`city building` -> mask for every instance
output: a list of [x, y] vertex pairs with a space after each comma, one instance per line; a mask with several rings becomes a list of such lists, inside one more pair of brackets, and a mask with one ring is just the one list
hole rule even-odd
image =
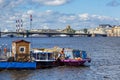
[[109, 24], [100, 24], [99, 27], [104, 28], [113, 27]]
[[75, 30], [74, 30], [68, 25], [65, 29], [60, 32], [67, 33], [75, 33]]
[[79, 33], [84, 34], [85, 33], [83, 29], [79, 30], [75, 30], [77, 31], [74, 33]]
[[88, 32], [91, 34], [107, 34], [106, 29], [101, 27], [97, 27], [97, 28], [88, 29]]
[[112, 29], [107, 30], [107, 36], [111, 36], [120, 37], [120, 26], [115, 26], [111, 28]]

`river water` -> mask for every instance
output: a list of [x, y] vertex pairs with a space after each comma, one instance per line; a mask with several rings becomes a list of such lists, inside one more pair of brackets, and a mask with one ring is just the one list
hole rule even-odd
[[44, 69], [30, 70], [6, 70], [0, 71], [0, 80], [120, 80], [120, 38], [116, 37], [61, 37], [63, 38], [58, 37], [54, 37], [52, 38], [0, 38], [0, 45], [7, 45], [7, 47], [10, 47], [13, 40], [24, 39], [31, 42], [31, 47], [34, 48], [51, 48], [55, 46], [71, 48], [79, 49], [87, 51], [92, 60], [89, 67], [82, 66], [80, 67], [61, 66], [57, 67]]

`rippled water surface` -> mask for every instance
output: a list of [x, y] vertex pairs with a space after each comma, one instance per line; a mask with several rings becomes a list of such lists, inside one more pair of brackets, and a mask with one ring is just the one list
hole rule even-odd
[[36, 47], [43, 48], [50, 48], [55, 46], [66, 47], [72, 48], [79, 49], [87, 51], [90, 56], [92, 59], [92, 61], [89, 67], [82, 66], [80, 67], [74, 67], [62, 66], [51, 68], [46, 69], [28, 70], [6, 70], [0, 71], [0, 80], [120, 80], [120, 38], [112, 37], [97, 37], [93, 38], [89, 37], [67, 37], [65, 38], [0, 38], [0, 45], [5, 44], [7, 44], [8, 47], [11, 46], [12, 41], [15, 40], [19, 39], [23, 39], [27, 40], [31, 42], [31, 47], [38, 48]]

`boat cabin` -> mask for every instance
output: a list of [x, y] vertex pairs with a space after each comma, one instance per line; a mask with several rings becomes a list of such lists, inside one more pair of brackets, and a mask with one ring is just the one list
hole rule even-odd
[[87, 58], [87, 54], [86, 51], [79, 50], [75, 49], [68, 49], [66, 48], [64, 49], [65, 59], [75, 59], [80, 58], [84, 59]]
[[16, 61], [28, 61], [30, 58], [30, 42], [23, 40], [15, 40], [17, 41], [13, 41], [12, 44], [12, 55]]
[[44, 52], [40, 50], [34, 50], [32, 53], [32, 55], [35, 61], [55, 61], [55, 58], [54, 53], [50, 52]]

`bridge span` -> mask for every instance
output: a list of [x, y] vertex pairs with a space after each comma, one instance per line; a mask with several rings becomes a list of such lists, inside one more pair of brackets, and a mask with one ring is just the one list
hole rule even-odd
[[[44, 35], [48, 37], [58, 36], [65, 35], [71, 37], [78, 36], [82, 36], [91, 37], [93, 34], [77, 33], [62, 33], [48, 32], [0, 32], [0, 37], [3, 35], [11, 35], [11, 37], [15, 35], [18, 36], [19, 35], [23, 37], [30, 37], [35, 34], [40, 35]], [[94, 36], [98, 35], [101, 36], [106, 36], [106, 34], [94, 34]]]

